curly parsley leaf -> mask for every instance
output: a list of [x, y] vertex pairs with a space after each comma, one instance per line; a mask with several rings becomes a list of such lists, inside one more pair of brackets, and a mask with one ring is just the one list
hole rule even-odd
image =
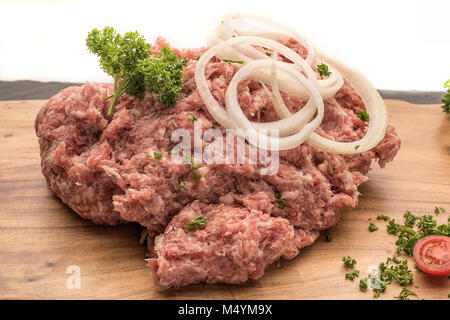
[[358, 110], [356, 114], [357, 114], [357, 117], [361, 119], [361, 120], [365, 122], [369, 122], [370, 120], [370, 116], [366, 111], [362, 110]]
[[371, 221], [368, 227], [368, 230], [371, 232], [373, 232], [377, 230], [378, 230], [378, 226], [377, 226], [373, 223]]
[[378, 215], [377, 215], [376, 219], [379, 220], [387, 221], [390, 220], [390, 217], [386, 215], [382, 214]]
[[321, 63], [321, 64], [317, 66], [317, 70], [320, 76], [325, 77], [329, 77], [331, 74], [327, 65], [323, 63]]
[[89, 32], [86, 41], [86, 45], [89, 51], [99, 56], [100, 67], [109, 75], [113, 77], [114, 81], [113, 86], [114, 90], [114, 94], [107, 98], [111, 98], [111, 102], [108, 111], [108, 116], [112, 115], [118, 99], [125, 93], [135, 97], [141, 97], [146, 89], [155, 94], [156, 100], [160, 101], [167, 106], [173, 106], [177, 103], [178, 96], [182, 86], [182, 67], [187, 64], [187, 59], [180, 59], [168, 48], [163, 47], [157, 57], [151, 57], [151, 47], [138, 32], [128, 32], [123, 35], [117, 33], [113, 27], [106, 27], [102, 30], [94, 29]]
[[357, 277], [359, 277], [359, 271], [357, 270], [352, 270], [354, 271], [347, 272], [345, 275], [345, 279], [347, 279], [352, 281]]
[[356, 260], [349, 256], [344, 256], [342, 259], [344, 266], [346, 269], [350, 269], [354, 267], [357, 263]]

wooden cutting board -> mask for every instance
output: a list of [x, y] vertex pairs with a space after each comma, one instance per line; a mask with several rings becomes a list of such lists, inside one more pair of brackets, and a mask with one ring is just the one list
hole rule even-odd
[[[394, 236], [387, 235], [385, 223], [375, 220], [376, 215], [383, 213], [402, 221], [402, 214], [407, 210], [420, 215], [433, 212], [435, 206], [445, 207], [450, 213], [450, 116], [443, 114], [438, 106], [422, 106], [394, 100], [386, 100], [390, 115], [390, 123], [396, 127], [403, 143], [397, 158], [382, 171], [374, 164], [369, 174], [370, 180], [360, 188], [362, 194], [358, 208], [343, 214], [339, 223], [328, 231], [333, 237], [332, 243], [325, 242], [323, 235], [311, 246], [302, 250], [298, 257], [290, 261], [282, 259], [268, 268], [266, 273], [259, 281], [249, 281], [242, 285], [193, 285], [179, 289], [163, 290], [154, 287], [151, 272], [145, 263], [145, 248], [139, 244], [139, 226], [132, 224], [115, 227], [101, 227], [80, 218], [50, 192], [41, 173], [37, 139], [34, 132], [34, 117], [46, 100], [0, 102], [0, 298], [62, 299], [173, 299], [178, 298], [223, 299], [372, 299], [372, 294], [359, 292], [357, 281], [344, 280], [345, 271], [340, 260], [345, 255], [350, 255], [358, 260], [357, 268], [363, 277], [368, 267], [384, 260], [395, 253]], [[413, 269], [413, 260], [409, 259], [417, 287], [409, 287], [424, 299], [447, 299], [450, 289], [450, 280], [446, 278], [432, 278]], [[81, 288], [71, 290], [65, 285], [68, 278], [67, 268], [72, 265], [79, 266], [81, 273]], [[393, 283], [379, 299], [391, 299], [401, 291], [399, 286]], [[369, 217], [379, 226], [379, 230], [372, 233], [368, 231]], [[438, 219], [442, 224], [447, 221], [448, 214], [439, 214]]]

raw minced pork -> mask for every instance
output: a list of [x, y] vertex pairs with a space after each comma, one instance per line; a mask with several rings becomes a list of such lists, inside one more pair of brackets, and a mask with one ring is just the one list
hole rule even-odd
[[[202, 175], [200, 180], [193, 176], [189, 164], [173, 162], [169, 152], [175, 144], [170, 138], [174, 129], [185, 128], [193, 135], [193, 121], [188, 120], [192, 115], [201, 120], [203, 132], [211, 128], [222, 129], [209, 114], [197, 91], [193, 74], [197, 62], [195, 58], [204, 52], [205, 48], [174, 51], [180, 56], [192, 58], [183, 71], [183, 88], [175, 108], [166, 108], [147, 92], [141, 100], [125, 95], [119, 99], [112, 117], [105, 116], [110, 102], [105, 98], [112, 93], [112, 85], [87, 83], [83, 86], [66, 88], [50, 99], [38, 113], [35, 124], [36, 133], [39, 139], [43, 173], [51, 190], [82, 217], [101, 224], [114, 225], [125, 222], [137, 222], [147, 229], [150, 262], [156, 283], [164, 287], [178, 286], [200, 282], [238, 283], [261, 277], [266, 266], [281, 257], [293, 259], [300, 249], [314, 242], [321, 231], [335, 224], [343, 210], [356, 207], [358, 200], [358, 186], [367, 180], [366, 175], [373, 159], [382, 167], [396, 155], [401, 143], [393, 127], [388, 126], [384, 139], [372, 150], [355, 155], [339, 155], [321, 151], [307, 144], [279, 153], [280, 159], [279, 170], [273, 175], [260, 175], [260, 164], [204, 164], [195, 172]], [[356, 116], [357, 110], [365, 110], [364, 103], [351, 84], [346, 81], [334, 97], [325, 100], [325, 114], [323, 122], [316, 132], [325, 137], [339, 141], [353, 141], [363, 137], [368, 125]], [[238, 85], [238, 98], [244, 112], [251, 121], [265, 122], [279, 119], [273, 109], [271, 100], [259, 82], [250, 78]], [[206, 74], [213, 96], [223, 105], [226, 87], [236, 71], [233, 65], [214, 58], [207, 64]], [[189, 231], [182, 227], [200, 211], [208, 220], [204, 228]], [[283, 94], [286, 105], [293, 113], [303, 107], [306, 100]], [[307, 52], [299, 43], [292, 39], [283, 43], [304, 56]], [[152, 48], [155, 54], [167, 43], [160, 37]], [[162, 160], [155, 159], [153, 152], [162, 153]], [[188, 190], [178, 187], [181, 179]], [[276, 192], [282, 198], [276, 199]]]

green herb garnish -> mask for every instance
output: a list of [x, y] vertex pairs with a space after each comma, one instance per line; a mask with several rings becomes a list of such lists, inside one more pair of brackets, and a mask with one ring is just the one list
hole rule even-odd
[[416, 296], [418, 295], [414, 292], [410, 290], [405, 287], [403, 287], [399, 295], [400, 296], [393, 297], [400, 300], [409, 300], [409, 296], [412, 295]]
[[358, 110], [356, 114], [357, 114], [357, 117], [361, 119], [361, 120], [365, 122], [369, 122], [370, 121], [370, 117], [368, 113], [366, 111], [362, 110]]
[[377, 220], [382, 220], [386, 221], [390, 220], [390, 217], [386, 215], [382, 214], [377, 216]]
[[157, 161], [158, 159], [158, 161], [162, 159], [163, 155], [161, 153], [155, 152], [154, 151], [154, 156]]
[[199, 164], [190, 164], [190, 170], [193, 171], [198, 169], [202, 166]]
[[278, 208], [280, 209], [284, 209], [285, 208], [285, 204], [283, 203], [279, 203]]
[[380, 263], [379, 267], [380, 275], [380, 279], [390, 284], [393, 280], [403, 287], [413, 282], [413, 275], [411, 270], [409, 269], [407, 260], [401, 260], [394, 256], [387, 259], [385, 263]]
[[195, 230], [202, 227], [206, 224], [207, 220], [207, 219], [200, 214], [195, 217], [187, 224], [183, 227], [187, 230], [191, 230], [189, 231]]
[[371, 232], [373, 232], [379, 229], [378, 228], [374, 223], [373, 223], [371, 221], [368, 227], [368, 230]]
[[188, 189], [188, 188], [181, 179], [179, 181], [178, 190], [181, 190], [182, 187], [186, 192]]
[[444, 96], [442, 100], [443, 105], [441, 106], [443, 110], [443, 112], [450, 114], [450, 79], [444, 83], [444, 88], [448, 89], [447, 90], [447, 92]]
[[333, 239], [331, 235], [326, 235], [325, 240], [327, 242], [331, 242], [332, 240]]
[[366, 292], [364, 291], [366, 291], [368, 287], [367, 282], [368, 279], [366, 278], [362, 279], [361, 278], [359, 285], [359, 287], [360, 291]]
[[347, 272], [345, 275], [345, 279], [347, 279], [352, 281], [357, 277], [359, 277], [359, 271], [357, 270], [352, 270], [354, 271]]
[[450, 236], [450, 224], [446, 224], [438, 225], [434, 215], [425, 215], [421, 217], [416, 216], [407, 211], [404, 215], [405, 220], [403, 225], [395, 223], [395, 219], [390, 221], [387, 227], [387, 233], [398, 235], [396, 243], [397, 247], [397, 252], [404, 252], [412, 256], [414, 247], [418, 240], [429, 235], [437, 235]]
[[325, 77], [329, 77], [331, 74], [327, 65], [323, 63], [319, 65], [318, 64], [317, 68], [319, 75]]
[[190, 116], [189, 117], [189, 121], [193, 122], [198, 120], [198, 118], [196, 116], [192, 115]]
[[100, 66], [107, 74], [113, 77], [114, 81], [113, 86], [114, 90], [114, 94], [110, 96], [111, 100], [107, 115], [111, 117], [118, 99], [125, 93], [135, 97], [141, 97], [144, 93], [145, 89], [155, 94], [155, 99], [170, 107], [175, 105], [178, 99], [178, 95], [181, 90], [182, 84], [182, 69], [189, 59], [178, 59], [176, 54], [166, 47], [161, 48], [159, 55], [155, 57], [151, 57], [151, 45], [147, 43], [144, 38], [140, 36], [138, 32], [128, 32], [123, 36], [119, 34], [111, 27], [106, 27], [101, 31], [95, 28], [89, 32], [86, 41], [86, 45], [90, 51], [100, 57]]
[[415, 223], [419, 218], [411, 213], [410, 211], [406, 211], [403, 216], [405, 220], [404, 225], [408, 227], [413, 227]]
[[197, 173], [194, 173], [193, 171], [192, 176], [195, 177], [193, 178], [198, 180], [202, 178], [202, 175]]
[[437, 214], [441, 213], [439, 212], [445, 213], [445, 208], [441, 207], [437, 207], [437, 205], [434, 210], [435, 213]]
[[390, 234], [397, 234], [399, 231], [399, 225], [395, 223], [395, 219], [391, 219], [393, 220], [390, 220], [387, 226], [387, 233]]
[[344, 266], [346, 269], [350, 269], [354, 267], [356, 264], [357, 263], [355, 259], [354, 259], [349, 256], [344, 256], [342, 259]]

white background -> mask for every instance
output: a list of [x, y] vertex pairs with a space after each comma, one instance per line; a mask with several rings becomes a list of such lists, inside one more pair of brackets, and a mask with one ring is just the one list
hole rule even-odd
[[126, 0], [116, 1], [34, 0], [0, 0], [0, 80], [15, 80], [22, 79], [48, 81], [111, 81], [99, 68], [96, 57], [86, 51], [85, 38], [90, 29], [109, 25], [115, 27], [119, 32], [138, 31], [150, 42], [160, 35], [165, 37], [174, 45], [180, 47], [205, 46], [207, 34], [215, 28], [226, 12], [243, 9], [268, 16], [296, 29], [312, 40], [316, 45], [363, 72], [379, 89], [410, 90], [427, 90], [440, 91], [444, 81], [450, 77], [450, 0], [407, 1], [397, 0], [358, 1], [348, 0], [316, 0], [302, 1], [262, 0], [252, 1], [234, 0], [206, 1], [184, 0], [152, 0], [148, 1]]

